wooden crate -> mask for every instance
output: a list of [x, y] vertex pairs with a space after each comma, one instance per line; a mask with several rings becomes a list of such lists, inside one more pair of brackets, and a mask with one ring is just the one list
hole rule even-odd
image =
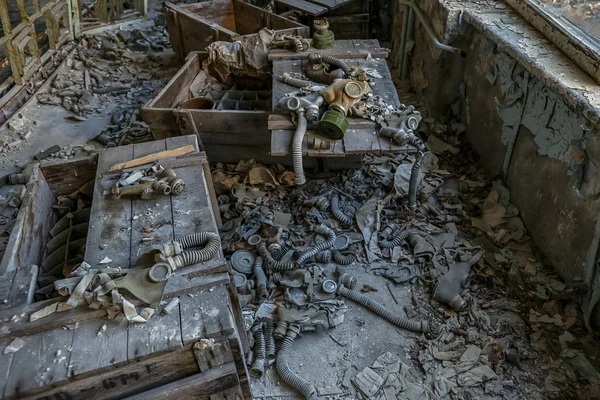
[[[0, 391], [5, 398], [51, 399], [162, 398], [171, 393], [178, 393], [187, 398], [205, 398], [210, 395], [251, 399], [244, 357], [248, 349], [240, 308], [230, 270], [220, 250], [216, 257], [204, 263], [179, 269], [168, 281], [164, 291], [164, 300], [178, 296], [181, 304], [167, 315], [156, 315], [144, 325], [106, 319], [104, 310], [79, 308], [51, 315], [33, 322], [28, 321], [29, 315], [57, 301], [57, 299], [13, 306], [0, 312]], [[158, 228], [152, 233], [163, 241], [200, 231], [217, 231], [199, 145], [195, 136], [183, 136], [165, 140], [107, 149], [98, 156], [95, 186], [85, 258], [93, 267], [98, 267], [98, 260], [109, 255], [113, 266], [129, 268], [152, 242], [141, 242], [141, 220], [133, 217], [151, 208], [155, 210], [151, 217]], [[113, 177], [106, 171], [115, 163], [185, 145], [195, 145], [196, 152], [185, 158], [175, 172], [186, 182], [187, 188], [180, 196], [163, 196], [147, 201], [129, 198], [116, 199], [103, 196], [104, 185]], [[22, 339], [25, 345], [17, 352], [4, 354], [3, 350], [16, 338]]]
[[67, 161], [51, 161], [43, 162], [34, 168], [31, 178], [26, 187], [26, 192], [14, 227], [3, 257], [0, 263], [0, 275], [22, 268], [29, 268], [33, 265], [40, 265], [42, 260], [43, 252], [49, 230], [57, 220], [57, 215], [53, 212], [52, 207], [57, 202], [57, 197], [69, 194], [77, 190], [86, 183], [94, 179], [96, 170], [97, 156], [90, 156]]
[[280, 13], [289, 10], [295, 10], [300, 12], [304, 15], [308, 25], [311, 26], [314, 19], [328, 18], [330, 29], [334, 32], [336, 40], [345, 39], [369, 39], [370, 33], [370, 13], [371, 6], [369, 0], [276, 0], [277, 12]]
[[217, 0], [185, 5], [176, 5], [167, 2], [164, 8], [170, 40], [174, 51], [179, 54], [182, 60], [191, 52], [205, 50], [208, 45], [215, 41], [232, 41], [239, 36], [256, 33], [263, 28], [273, 29], [277, 34], [285, 34], [308, 37], [311, 32], [308, 27], [239, 0]]
[[237, 163], [241, 159], [254, 158], [266, 163], [282, 162], [281, 158], [276, 159], [269, 157], [270, 143], [270, 133], [266, 126], [270, 111], [230, 110], [183, 110], [178, 108], [180, 104], [191, 98], [190, 87], [194, 79], [202, 69], [202, 62], [207, 56], [206, 52], [194, 52], [189, 55], [188, 60], [184, 65], [165, 87], [160, 91], [158, 95], [143, 106], [140, 113], [145, 122], [149, 124], [154, 139], [161, 139], [178, 136], [184, 134], [197, 134], [211, 161], [216, 161]]

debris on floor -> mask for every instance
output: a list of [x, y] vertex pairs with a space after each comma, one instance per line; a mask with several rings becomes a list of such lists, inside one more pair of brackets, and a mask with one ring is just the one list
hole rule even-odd
[[[424, 156], [420, 205], [413, 213], [407, 209], [407, 183], [414, 156], [364, 156], [363, 169], [317, 176], [301, 187], [293, 186], [293, 173], [278, 165], [264, 166], [251, 160], [232, 165], [214, 164], [213, 174], [224, 224], [221, 233], [224, 251], [230, 254], [250, 336], [255, 337], [254, 359], [249, 366], [264, 358], [261, 339], [274, 323], [279, 339], [289, 333], [289, 347], [297, 335], [323, 335], [322, 331], [331, 331], [348, 319], [348, 311], [339, 307], [348, 302], [343, 295], [346, 285], [371, 304], [370, 292], [390, 288], [412, 289], [412, 301], [396, 306], [387, 303], [377, 314], [389, 321], [402, 320], [405, 328], [428, 333], [414, 338], [411, 362], [400, 361], [387, 354], [351, 379], [360, 398], [440, 398], [473, 396], [481, 398], [507, 393], [523, 398], [546, 398], [557, 391], [575, 390], [581, 377], [585, 356], [574, 338], [585, 331], [575, 304], [576, 291], [566, 286], [538, 260], [515, 207], [508, 202], [508, 190], [499, 182], [489, 182], [476, 164], [450, 150]], [[284, 354], [281, 364], [275, 363], [281, 378], [307, 396], [320, 390], [294, 373]], [[364, 283], [343, 271], [348, 264], [360, 264], [366, 273], [383, 278], [379, 286]], [[267, 356], [254, 376], [260, 377], [271, 362]], [[445, 139], [464, 152], [464, 144], [451, 137]]]

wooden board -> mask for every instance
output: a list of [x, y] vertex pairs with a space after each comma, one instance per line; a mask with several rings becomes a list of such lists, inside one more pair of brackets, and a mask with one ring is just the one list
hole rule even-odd
[[110, 398], [121, 398], [196, 374], [199, 370], [195, 360], [194, 353], [189, 346], [176, 354], [168, 353], [129, 364], [122, 368], [109, 370], [86, 376], [68, 383], [62, 382], [54, 388], [49, 389], [40, 394], [23, 398], [30, 399], [73, 399], [102, 400]]
[[64, 160], [56, 161], [44, 161], [39, 164], [47, 183], [55, 196], [61, 196], [68, 195], [79, 189], [85, 184], [95, 179], [97, 164], [97, 155], [93, 155], [65, 161]]
[[28, 267], [39, 264], [43, 249], [44, 241], [56, 217], [51, 207], [55, 201], [55, 197], [38, 166], [34, 166], [31, 178], [26, 186], [26, 192], [2, 260], [0, 264], [0, 274], [21, 267]]
[[127, 362], [127, 320], [119, 321], [101, 319], [99, 320], [91, 320], [80, 324], [75, 333], [73, 339], [72, 349], [70, 363], [72, 367], [71, 372], [71, 376], [96, 374], [100, 371], [110, 368], [114, 368]]
[[201, 373], [146, 391], [127, 398], [127, 400], [157, 400], [178, 398], [181, 399], [204, 399], [208, 396], [222, 392], [227, 389], [239, 385], [237, 372], [234, 363], [230, 362], [217, 368], [211, 369]]
[[314, 3], [308, 1], [302, 0], [276, 0], [277, 4], [285, 6], [295, 10], [298, 10], [310, 16], [318, 16], [323, 14], [329, 11], [327, 7], [320, 6]]
[[381, 47], [377, 40], [335, 40], [333, 47], [328, 49], [315, 49], [311, 47], [308, 51], [297, 53], [293, 51], [282, 49], [270, 49], [268, 57], [269, 61], [281, 60], [305, 59], [309, 53], [314, 53], [327, 54], [338, 58], [353, 59], [353, 58], [366, 59], [369, 55], [373, 58], [387, 58], [389, 55], [389, 50]]
[[36, 388], [41, 387], [65, 380], [68, 376], [71, 350], [74, 335], [72, 330], [61, 330], [54, 332], [42, 332], [35, 335], [23, 338], [25, 343], [22, 349], [14, 353], [4, 392], [4, 397], [9, 397], [16, 394], [26, 392]]
[[[154, 199], [146, 200], [138, 198], [133, 198], [132, 216], [139, 217], [131, 220], [131, 238], [130, 267], [136, 266], [141, 256], [150, 250], [150, 246], [173, 240], [173, 221], [170, 196], [158, 196]], [[129, 323], [127, 344], [128, 360], [142, 358], [150, 354], [173, 350], [182, 347], [180, 328], [179, 311], [177, 307], [168, 315], [158, 315], [152, 318], [146, 324]], [[167, 150], [165, 140], [138, 144], [134, 146], [134, 158], [143, 157], [158, 152]], [[142, 238], [154, 238], [149, 241], [143, 241]], [[151, 232], [144, 232], [149, 229], [155, 229]]]
[[[108, 265], [114, 267], [129, 268], [129, 255], [131, 243], [132, 198], [127, 196], [116, 198], [112, 195], [104, 196], [103, 191], [110, 188], [112, 182], [104, 178], [96, 179], [87, 240], [85, 260], [93, 268], [101, 268]], [[98, 160], [98, 174], [104, 174], [116, 163], [134, 158], [133, 144], [106, 149], [100, 153]], [[107, 264], [99, 264], [106, 258], [113, 260]]]
[[[318, 137], [324, 140], [328, 140], [319, 134], [318, 130], [308, 130], [303, 141], [303, 155], [314, 157], [344, 157], [346, 154], [344, 144], [344, 140], [332, 141], [330, 149], [324, 150], [314, 150], [308, 148], [308, 139], [314, 137]], [[293, 138], [295, 131], [287, 130], [272, 130], [271, 155], [274, 156], [283, 156], [291, 154], [291, 149]]]

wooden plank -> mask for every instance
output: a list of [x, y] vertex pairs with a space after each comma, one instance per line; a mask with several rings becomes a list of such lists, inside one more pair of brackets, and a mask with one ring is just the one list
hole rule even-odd
[[128, 360], [131, 361], [150, 355], [154, 356], [158, 353], [169, 351], [173, 351], [182, 347], [181, 333], [180, 328], [180, 317], [178, 307], [167, 315], [155, 315], [146, 324], [136, 324], [130, 323], [128, 329], [128, 344], [127, 348], [128, 356]]
[[361, 153], [368, 153], [381, 154], [381, 147], [379, 143], [378, 135], [375, 130], [355, 129], [348, 129], [345, 134], [343, 141], [346, 154]]
[[[116, 198], [112, 195], [104, 196], [103, 191], [109, 188], [112, 183], [103, 178], [96, 180], [87, 240], [85, 259], [93, 268], [100, 268], [107, 265], [114, 267], [129, 268], [129, 254], [131, 246], [131, 236], [132, 198], [127, 196]], [[133, 156], [133, 145], [104, 149], [99, 155], [98, 164], [98, 174], [105, 174], [112, 165], [123, 160], [131, 160]], [[99, 264], [106, 257], [113, 261], [108, 264]]]
[[[130, 254], [130, 267], [137, 266], [139, 260], [153, 245], [166, 242], [173, 240], [173, 221], [171, 207], [171, 196], [159, 195], [152, 199], [145, 200], [135, 196], [132, 201], [131, 239]], [[166, 150], [166, 145], [164, 140], [143, 143], [134, 145], [133, 154], [136, 158], [158, 153]], [[143, 238], [150, 238], [154, 240], [142, 241]], [[182, 169], [176, 169], [176, 173]], [[150, 230], [150, 232], [145, 232], [145, 230]], [[191, 189], [188, 187], [183, 190]]]
[[71, 375], [76, 376], [87, 374], [96, 374], [101, 370], [108, 368], [114, 368], [127, 362], [127, 320], [119, 321], [101, 319], [103, 320], [91, 320], [80, 324], [74, 335], [70, 364], [72, 366]]
[[329, 10], [327, 8], [309, 2], [304, 0], [276, 0], [276, 3], [286, 6], [293, 9], [301, 11], [311, 16], [318, 16], [324, 14]]
[[[254, 134], [261, 134], [267, 132], [267, 123], [269, 112], [267, 111], [221, 110], [174, 110], [173, 113], [176, 117], [182, 117], [187, 114], [191, 115], [198, 131], [202, 133], [224, 132], [232, 134], [238, 133], [244, 135], [246, 140], [252, 139]], [[208, 141], [212, 135], [200, 135]]]
[[45, 161], [41, 162], [40, 167], [47, 182], [55, 196], [62, 196], [70, 194], [81, 188], [85, 184], [95, 179], [97, 164], [97, 154], [92, 156], [88, 156], [66, 161]]
[[[130, 265], [135, 266], [142, 255], [149, 251], [151, 246], [173, 240], [173, 223], [171, 205], [171, 196], [158, 196], [150, 201], [139, 198], [133, 198], [132, 215], [139, 218], [132, 218], [131, 225], [131, 238]], [[179, 310], [175, 309], [168, 315], [156, 315], [144, 324], [130, 323], [128, 329], [128, 343], [127, 348], [129, 361], [151, 354], [171, 350], [182, 347], [180, 327]], [[142, 157], [166, 150], [166, 144], [164, 140], [142, 143], [134, 145], [134, 157]], [[149, 236], [155, 239], [150, 241], [141, 241]], [[150, 233], [145, 233], [144, 229], [155, 229]]]
[[[231, 351], [230, 343], [228, 337], [224, 337], [228, 339], [222, 342], [218, 342], [210, 346], [200, 349], [194, 349], [199, 368], [203, 372], [216, 368], [218, 368], [223, 365], [234, 361], [234, 357]], [[209, 400], [216, 400], [239, 399], [239, 397], [230, 397], [232, 389], [236, 394], [240, 386], [236, 384], [236, 387], [231, 389], [226, 389], [219, 393], [208, 397]]]
[[213, 215], [214, 215], [216, 224], [218, 229], [221, 229], [222, 225], [222, 221], [219, 208], [218, 207], [218, 202], [213, 181], [209, 163], [205, 150], [199, 153], [202, 154], [204, 158], [202, 166], [206, 180], [207, 186], [209, 193], [212, 207]]
[[[187, 346], [183, 350], [176, 353], [168, 353], [134, 362], [120, 368], [108, 370], [81, 376], [77, 379], [59, 382], [56, 387], [48, 388], [43, 393], [43, 399], [75, 399], [98, 400], [122, 398], [190, 376], [199, 372], [191, 346]], [[35, 399], [40, 400], [40, 395], [33, 395], [29, 397], [23, 397], [29, 400]]]
[[201, 309], [202, 313], [202, 318], [204, 330], [204, 336], [208, 338], [216, 338], [227, 335], [235, 331], [228, 291], [226, 285], [221, 285], [202, 291], [203, 304]]
[[193, 146], [189, 145], [182, 147], [158, 152], [141, 157], [137, 158], [127, 161], [118, 163], [113, 165], [109, 170], [111, 172], [139, 166], [163, 159], [185, 155], [195, 151], [196, 150]]
[[[360, 40], [336, 40], [333, 48], [327, 49], [315, 49], [311, 47], [308, 51], [297, 53], [293, 51], [281, 49], [271, 49], [268, 56], [269, 61], [280, 60], [305, 59], [309, 53], [318, 53], [331, 55], [338, 58], [347, 59], [365, 59], [369, 55], [373, 58], [387, 58], [389, 55], [389, 50], [381, 47], [378, 41], [376, 46], [371, 46], [372, 42]], [[360, 46], [355, 46], [357, 42]]]
[[185, 345], [193, 343], [203, 338], [203, 321], [201, 309], [203, 306], [203, 299], [201, 295], [202, 292], [195, 292], [195, 293], [180, 297], [181, 332], [183, 344]]
[[[183, 66], [159, 93], [157, 96], [143, 107], [141, 115], [145, 120], [144, 110], [159, 109], [171, 109], [176, 107], [178, 103], [184, 99], [183, 94], [188, 96], [189, 86], [201, 69], [201, 61], [208, 56], [206, 52], [193, 52]], [[185, 96], [185, 99], [190, 98]]]
[[[307, 130], [303, 144], [303, 155], [314, 157], [341, 157], [345, 156], [345, 139], [342, 141], [331, 141], [332, 145], [330, 149], [314, 150], [308, 148], [308, 138], [313, 137], [324, 138], [315, 130]], [[272, 156], [283, 156], [291, 154], [291, 149], [293, 138], [295, 131], [289, 130], [272, 130], [271, 153]]]
[[184, 399], [203, 399], [211, 395], [219, 393], [238, 384], [238, 379], [234, 363], [229, 363], [218, 367], [171, 383], [157, 388], [128, 397], [127, 400], [156, 400], [177, 398]]
[[25, 393], [34, 389], [65, 380], [67, 376], [70, 359], [70, 350], [74, 335], [72, 330], [55, 330], [57, 331], [44, 332], [31, 336], [23, 338], [25, 343], [22, 349], [14, 353], [6, 386], [4, 392], [4, 396], [8, 397]]
[[[287, 115], [279, 114], [270, 114], [268, 121], [268, 130], [295, 130], [296, 127], [292, 120], [291, 116]], [[375, 129], [378, 125], [373, 121], [361, 118], [356, 118], [348, 118], [348, 127], [356, 129]], [[308, 130], [318, 130], [318, 122], [308, 124]]]
[[[269, 13], [269, 24], [268, 28], [275, 30], [277, 34], [292, 34], [289, 31], [293, 29], [295, 31], [293, 34], [295, 36], [299, 36], [309, 38], [310, 36], [310, 28], [307, 26], [297, 22], [290, 20], [286, 18], [273, 13]], [[237, 2], [241, 0], [233, 0]], [[242, 4], [248, 4], [247, 2]]]
[[[165, 9], [169, 12], [176, 15], [167, 19], [167, 29], [170, 34], [173, 33], [171, 40], [179, 44], [173, 50], [177, 50], [182, 62], [188, 54], [193, 51], [205, 50], [210, 43], [221, 40], [230, 41], [232, 37], [236, 36], [233, 13], [223, 12], [222, 7], [232, 10], [232, 5], [230, 1], [216, 1], [179, 6], [167, 3]], [[221, 21], [224, 25], [220, 25], [218, 21]]]
[[[311, 0], [311, 2], [328, 8], [329, 10], [333, 10], [340, 7], [345, 5], [356, 0]], [[328, 19], [329, 21], [329, 16]]]
[[55, 215], [51, 208], [55, 200], [54, 196], [38, 166], [35, 166], [31, 177], [26, 187], [26, 193], [6, 248], [4, 256], [0, 265], [0, 274], [21, 267], [38, 265], [43, 251], [43, 244], [54, 221]]
[[208, 2], [202, 2], [185, 5], [177, 6], [179, 8], [190, 12], [232, 31], [236, 31], [234, 16], [235, 11], [233, 2], [230, 0], [215, 0]]
[[263, 10], [250, 4], [234, 0], [233, 5], [235, 13], [235, 24], [236, 28], [235, 31], [241, 35], [244, 35], [256, 33], [262, 29], [265, 25], [266, 15], [267, 13]]

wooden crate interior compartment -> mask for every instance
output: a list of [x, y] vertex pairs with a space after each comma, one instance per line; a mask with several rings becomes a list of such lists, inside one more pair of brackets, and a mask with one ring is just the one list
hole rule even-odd
[[21, 268], [30, 268], [34, 265], [40, 265], [49, 236], [49, 232], [58, 219], [58, 215], [53, 209], [59, 196], [70, 194], [94, 178], [96, 170], [97, 156], [90, 156], [69, 161], [51, 162], [42, 163], [34, 168], [32, 176], [27, 185], [27, 189], [12, 233], [3, 258], [0, 264], [0, 275]]
[[202, 62], [207, 56], [207, 52], [193, 52], [186, 63], [174, 77], [153, 100], [149, 101], [141, 110], [141, 116], [149, 125], [155, 140], [186, 134], [194, 134], [198, 135], [205, 148], [210, 161], [236, 162], [242, 159], [258, 157], [265, 162], [273, 162], [288, 161], [281, 158], [273, 158], [269, 157], [270, 141], [270, 132], [267, 128], [267, 122], [270, 111], [234, 110], [179, 110], [178, 106], [184, 101], [191, 97], [190, 86], [201, 69]]
[[202, 51], [214, 41], [231, 41], [238, 36], [256, 33], [265, 27], [275, 30], [277, 34], [288, 34], [308, 37], [310, 33], [309, 28], [306, 26], [269, 12], [239, 0], [220, 0], [184, 5], [176, 5], [166, 2], [165, 7], [165, 14], [167, 21], [167, 28], [174, 52], [179, 54], [182, 61], [191, 51]]

